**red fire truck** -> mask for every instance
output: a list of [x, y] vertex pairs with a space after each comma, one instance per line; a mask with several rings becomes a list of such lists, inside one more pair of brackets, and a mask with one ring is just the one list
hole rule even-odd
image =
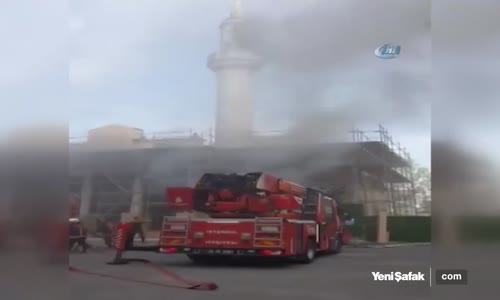
[[170, 188], [166, 190], [168, 207], [176, 212], [176, 217], [165, 217], [163, 221], [159, 247], [159, 251], [165, 253], [183, 253], [196, 262], [206, 261], [216, 257], [239, 256], [267, 256], [293, 258], [308, 264], [314, 260], [318, 252], [331, 253], [335, 254], [340, 252], [343, 244], [347, 243], [349, 235], [344, 232], [343, 220], [339, 213], [336, 201], [317, 190], [305, 187], [287, 180], [263, 173], [249, 173], [244, 175], [232, 174], [204, 174], [194, 188]]

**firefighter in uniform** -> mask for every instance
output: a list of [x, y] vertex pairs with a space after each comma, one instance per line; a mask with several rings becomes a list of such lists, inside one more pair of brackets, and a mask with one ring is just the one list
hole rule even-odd
[[130, 223], [131, 227], [131, 231], [127, 235], [125, 239], [125, 248], [130, 248], [134, 246], [134, 239], [137, 233], [140, 237], [143, 244], [144, 243], [146, 242], [145, 234], [143, 228], [142, 220], [140, 217], [136, 216], [137, 217], [134, 217]]
[[80, 220], [76, 218], [72, 218], [68, 221], [70, 222], [69, 237], [69, 251], [70, 251], [74, 248], [76, 243], [79, 246], [82, 253], [85, 253], [89, 247], [86, 241], [87, 237], [87, 231], [86, 229], [80, 221]]
[[112, 243], [113, 227], [114, 227], [113, 223], [109, 220], [97, 218], [96, 220], [96, 224], [97, 232], [101, 234], [102, 234], [103, 239], [107, 247], [110, 248], [112, 247]]
[[145, 234], [143, 228], [143, 223], [140, 217], [136, 216], [133, 220], [133, 227], [132, 231], [134, 232], [134, 236], [135, 238], [135, 234], [139, 234], [139, 235], [141, 239], [142, 243], [145, 243], [146, 237], [145, 239]]

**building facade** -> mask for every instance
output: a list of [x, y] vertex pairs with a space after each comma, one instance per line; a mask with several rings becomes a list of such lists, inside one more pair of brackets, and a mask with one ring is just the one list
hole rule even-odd
[[[121, 138], [107, 139], [104, 147], [101, 140], [89, 138], [86, 143], [75, 145], [71, 148], [71, 174], [72, 179], [71, 192], [81, 195], [81, 215], [94, 214], [116, 218], [123, 212], [129, 212], [145, 215], [155, 223], [163, 215], [167, 214], [165, 188], [175, 186], [192, 186], [206, 172], [240, 173], [255, 172], [266, 172], [326, 191], [335, 196], [341, 203], [362, 205], [365, 215], [377, 215], [381, 213], [396, 215], [411, 215], [416, 213], [416, 206], [411, 167], [409, 156], [386, 141], [387, 131], [380, 126], [380, 139], [376, 141], [358, 137], [350, 143], [310, 144], [306, 145], [281, 143], [277, 145], [266, 145], [250, 147], [230, 148], [218, 147], [212, 144], [195, 144], [184, 141], [179, 137], [172, 139], [149, 139], [144, 136], [137, 142], [134, 128], [130, 128], [130, 134], [124, 134], [125, 127], [117, 131]], [[101, 136], [100, 129], [92, 130], [93, 136]], [[123, 139], [123, 135], [134, 139], [125, 144]], [[102, 129], [107, 135], [110, 128], [106, 126]], [[362, 135], [362, 131], [355, 131], [353, 135]], [[183, 138], [187, 140], [194, 139], [191, 135]], [[114, 145], [109, 141], [120, 141]]]

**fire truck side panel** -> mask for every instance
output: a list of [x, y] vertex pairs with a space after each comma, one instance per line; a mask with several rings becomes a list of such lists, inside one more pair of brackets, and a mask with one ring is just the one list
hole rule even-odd
[[315, 241], [317, 244], [319, 241], [319, 236], [316, 235], [317, 229], [317, 224], [313, 223], [314, 224], [309, 223], [305, 223], [303, 227], [304, 229], [302, 233], [303, 239], [303, 241], [301, 249], [301, 253], [305, 253], [307, 245], [310, 240]]
[[305, 236], [304, 237], [305, 228], [304, 224], [298, 223], [296, 225], [297, 228], [295, 234], [297, 241], [296, 241], [293, 253], [295, 255], [302, 253], [304, 250], [305, 241], [307, 240]]
[[289, 221], [285, 222], [283, 240], [284, 248], [284, 255], [292, 256], [296, 256], [305, 253], [308, 239], [311, 239], [315, 237], [312, 229], [309, 229], [309, 234], [306, 229], [309, 225], [309, 227], [314, 228], [313, 224], [305, 224], [302, 222], [294, 220]]
[[327, 197], [321, 196], [318, 205], [319, 205], [318, 216], [318, 225], [319, 237], [317, 240], [317, 249], [321, 251], [330, 250], [333, 243], [337, 235], [340, 231], [340, 222], [335, 202], [333, 199]]
[[283, 237], [282, 242], [284, 250], [284, 255], [294, 255], [295, 252], [297, 248], [296, 247], [297, 232], [299, 228], [298, 224], [291, 223], [287, 222], [284, 222], [282, 237]]

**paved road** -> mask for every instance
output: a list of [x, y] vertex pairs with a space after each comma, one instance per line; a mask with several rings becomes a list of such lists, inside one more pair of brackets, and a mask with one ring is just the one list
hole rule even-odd
[[[374, 282], [371, 272], [409, 271], [429, 273], [431, 250], [429, 246], [416, 246], [414, 247], [378, 249], [360, 248], [345, 248], [341, 255], [320, 257], [311, 265], [291, 264], [266, 265], [252, 264], [230, 264], [214, 266], [199, 266], [192, 264], [185, 256], [148, 253], [127, 253], [127, 257], [137, 257], [146, 258], [170, 270], [189, 278], [216, 282], [220, 288], [216, 291], [197, 291], [158, 287], [132, 283], [128, 283], [74, 273], [70, 273], [72, 300], [133, 300], [137, 299], [160, 300], [170, 299], [177, 300], [201, 299], [206, 300], [265, 300], [269, 299], [306, 300], [359, 300], [369, 299], [373, 300], [384, 299], [422, 299], [430, 296], [429, 282], [414, 283], [392, 283]], [[104, 264], [113, 257], [113, 252], [97, 249], [90, 253], [84, 254], [72, 254], [70, 258], [71, 265], [93, 271], [137, 278], [142, 280], [165, 281], [158, 273], [142, 265], [109, 266]]]

